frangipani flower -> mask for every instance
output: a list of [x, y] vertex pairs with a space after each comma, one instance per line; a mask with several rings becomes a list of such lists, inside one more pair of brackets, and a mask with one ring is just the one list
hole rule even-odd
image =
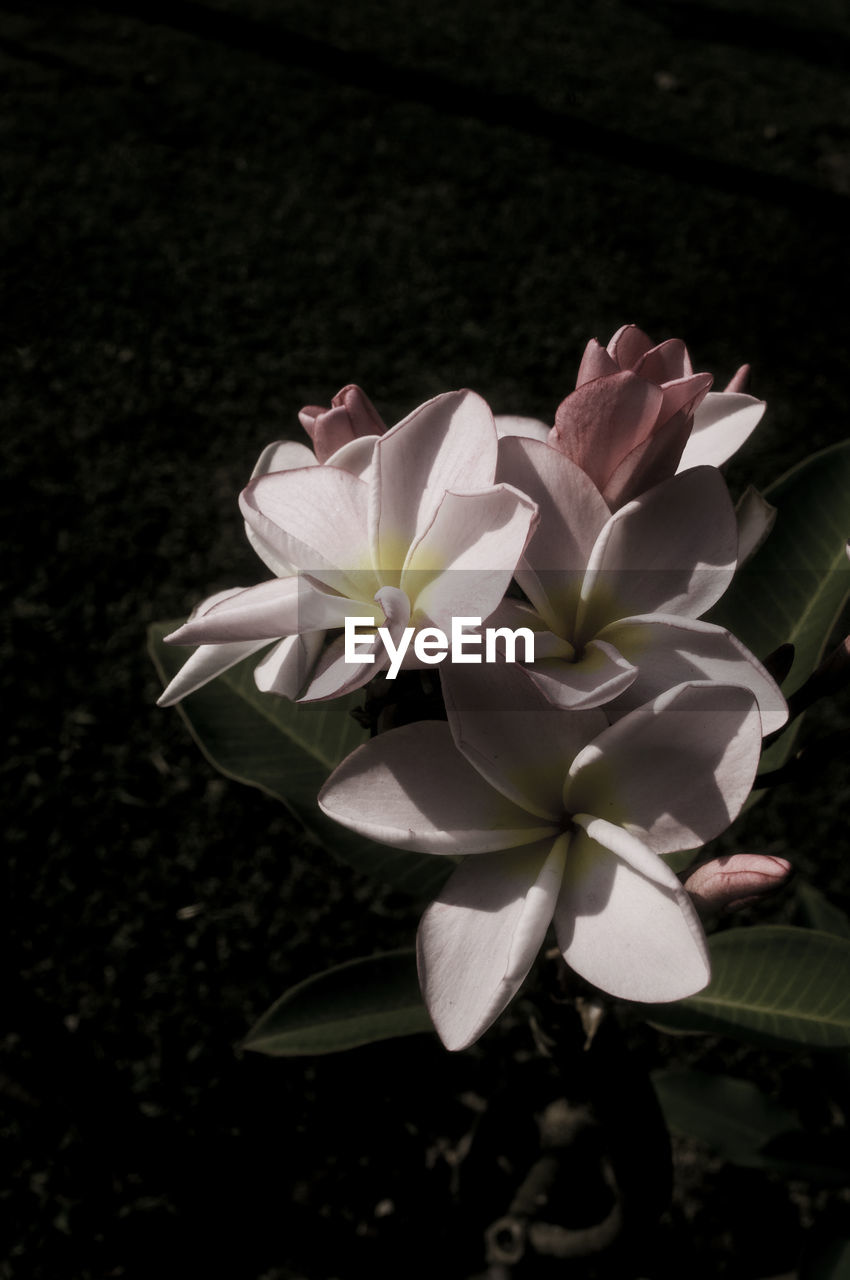
[[[256, 551], [278, 578], [248, 589], [224, 593], [203, 605], [168, 641], [203, 647], [189, 662], [201, 664], [204, 680], [216, 675], [209, 646], [221, 646], [227, 666], [238, 659], [236, 645], [261, 647], [281, 638], [254, 673], [259, 689], [311, 700], [334, 697], [364, 685], [388, 663], [388, 653], [375, 642], [358, 663], [346, 662], [342, 636], [321, 652], [327, 630], [343, 627], [346, 617], [371, 618], [376, 628], [384, 624], [395, 642], [408, 626], [450, 629], [452, 616], [466, 612], [485, 619], [502, 599], [537, 514], [533, 502], [507, 484], [493, 484], [497, 459], [497, 435], [490, 410], [480, 397], [467, 391], [444, 394], [420, 407], [376, 442], [367, 480], [330, 464], [258, 475], [241, 495], [240, 505]], [[160, 700], [165, 705], [190, 691], [182, 670]]]
[[749, 688], [757, 698], [766, 734], [780, 727], [787, 718], [786, 702], [774, 681], [753, 655], [729, 631], [698, 619], [723, 595], [735, 572], [738, 546], [737, 521], [723, 480], [716, 468], [700, 467], [670, 478], [612, 514], [588, 475], [558, 451], [538, 441], [516, 437], [500, 440], [498, 478], [523, 490], [538, 506], [539, 521], [514, 576], [531, 604], [505, 599], [492, 621], [499, 626], [529, 626], [536, 631], [535, 664], [526, 669], [552, 700], [575, 709], [606, 704], [606, 713], [616, 718], [681, 682], [708, 679]]
[[[723, 393], [709, 393], [713, 377], [707, 373], [694, 373], [685, 344], [675, 338], [654, 346], [650, 338], [633, 324], [621, 327], [605, 348], [594, 339], [589, 342], [580, 365], [576, 388], [560, 405], [547, 440], [589, 474], [613, 510], [676, 472], [700, 465], [720, 466], [744, 443], [764, 414], [764, 403], [742, 393], [749, 367], [742, 365]], [[513, 433], [541, 439], [546, 425], [532, 419], [511, 418]]]
[[618, 998], [655, 1003], [679, 999], [703, 989], [710, 976], [705, 938], [689, 896], [660, 855], [698, 846], [722, 832], [739, 812], [750, 789], [760, 754], [761, 728], [754, 700], [747, 690], [697, 683], [682, 685], [609, 726], [602, 711], [566, 712], [553, 706], [512, 667], [479, 667], [445, 681], [450, 722], [421, 722], [377, 736], [349, 756], [330, 777], [318, 799], [323, 812], [359, 833], [399, 848], [444, 855], [467, 855], [423, 916], [418, 935], [419, 978], [433, 1023], [448, 1049], [471, 1045], [506, 1007], [526, 977], [551, 922], [566, 963], [589, 982]]

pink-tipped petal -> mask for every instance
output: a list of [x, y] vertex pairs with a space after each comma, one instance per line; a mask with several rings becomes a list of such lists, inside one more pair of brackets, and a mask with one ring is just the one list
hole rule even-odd
[[727, 392], [733, 392], [740, 393], [745, 392], [749, 379], [751, 371], [751, 366], [745, 363], [738, 369], [724, 389]]
[[578, 829], [570, 840], [560, 897], [554, 914], [558, 944], [567, 963], [589, 982], [616, 998], [655, 1003], [671, 1001], [697, 993], [710, 979], [709, 957], [702, 928], [685, 891], [665, 863], [636, 839], [610, 823], [580, 814], [576, 820]]
[[695, 412], [693, 429], [679, 464], [680, 471], [702, 465], [719, 466], [728, 460], [743, 444], [756, 428], [766, 409], [766, 404], [750, 395], [728, 392], [708, 393]]
[[691, 432], [692, 420], [682, 409], [658, 427], [623, 459], [604, 486], [603, 498], [613, 512], [625, 504], [676, 474], [679, 462]]
[[443, 394], [424, 404], [386, 434], [376, 445], [373, 456], [370, 526], [374, 563], [389, 569], [401, 569], [408, 548], [427, 528], [447, 490], [468, 491], [493, 485], [497, 452], [497, 435], [491, 411], [483, 399], [469, 390]]
[[586, 472], [600, 490], [625, 456], [650, 434], [663, 402], [662, 389], [627, 371], [586, 383], [568, 396], [558, 408], [548, 443], [562, 452]]
[[600, 534], [589, 561], [576, 626], [579, 643], [598, 634], [605, 625], [622, 617], [655, 611], [697, 617], [717, 601], [731, 581], [737, 560], [737, 527], [733, 508], [723, 479], [715, 469], [704, 467], [673, 477], [617, 511]]
[[553, 705], [519, 665], [503, 663], [461, 666], [444, 663], [440, 671], [450, 726], [459, 750], [492, 786], [530, 812], [559, 825], [561, 818], [563, 785], [572, 759], [605, 728], [607, 721], [601, 710], [567, 711]]
[[694, 683], [681, 685], [633, 711], [607, 729], [574, 760], [565, 790], [565, 810], [591, 814], [622, 826], [659, 854], [695, 848], [723, 832], [739, 813], [751, 789], [761, 752], [761, 724], [754, 696], [743, 688]]
[[764, 734], [773, 733], [787, 722], [787, 704], [777, 684], [753, 654], [735, 637], [723, 628], [698, 620], [659, 614], [647, 614], [643, 616], [624, 619], [604, 629], [601, 635], [638, 668], [634, 681], [605, 711], [615, 721], [678, 684], [711, 680], [714, 684], [739, 686], [749, 690], [756, 697]]
[[604, 347], [595, 339], [591, 339], [587, 345], [580, 364], [575, 387], [579, 387], [597, 378], [610, 376], [620, 371], [620, 367]]
[[321, 810], [345, 826], [378, 841], [400, 848], [447, 855], [488, 852], [532, 843], [558, 832], [552, 822], [542, 821], [492, 788], [455, 747], [447, 723], [423, 721], [379, 735], [355, 751], [335, 770], [319, 794]]
[[449, 879], [435, 902], [427, 909], [420, 924], [417, 941], [420, 981], [428, 1011], [445, 1046], [455, 1051], [469, 1046], [492, 1024], [518, 991], [541, 947], [557, 901], [564, 864], [564, 837], [515, 850], [465, 860]]
[[359, 437], [343, 445], [328, 460], [328, 465], [344, 470], [361, 479], [368, 480], [370, 469], [372, 464], [375, 445], [380, 437], [376, 435]]
[[652, 341], [647, 334], [634, 324], [627, 324], [619, 328], [607, 345], [607, 350], [620, 369], [633, 369], [638, 362], [653, 346]]
[[646, 351], [632, 367], [634, 371], [650, 381], [660, 384], [667, 383], [685, 378], [690, 371], [686, 347], [681, 339], [668, 339]]
[[663, 422], [682, 410], [691, 416], [695, 408], [704, 398], [711, 386], [713, 379], [711, 374], [702, 373], [679, 378], [662, 386], [664, 397], [660, 418]]

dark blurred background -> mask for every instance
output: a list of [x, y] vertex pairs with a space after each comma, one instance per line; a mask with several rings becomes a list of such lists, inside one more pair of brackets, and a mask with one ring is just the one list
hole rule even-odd
[[[732, 487], [769, 482], [804, 454], [847, 435], [850, 22], [844, 0], [710, 0], [478, 3], [474, 0], [222, 0], [72, 4], [3, 0], [0, 9], [4, 287], [0, 327], [4, 406], [4, 693], [10, 746], [4, 768], [12, 881], [10, 1000], [2, 1075], [6, 1278], [221, 1276], [239, 1280], [469, 1275], [484, 1264], [455, 1216], [457, 1149], [514, 1050], [511, 1024], [470, 1054], [452, 1057], [425, 1037], [312, 1061], [270, 1062], [234, 1048], [254, 1018], [289, 985], [330, 964], [411, 941], [420, 905], [370, 885], [308, 847], [275, 804], [212, 773], [174, 712], [154, 708], [159, 685], [143, 646], [149, 621], [184, 615], [202, 596], [264, 576], [243, 536], [235, 499], [265, 443], [298, 432], [297, 410], [357, 381], [390, 424], [436, 392], [470, 385], [499, 410], [548, 418], [573, 384], [584, 344], [634, 320], [657, 339], [680, 335], [720, 388], [745, 359], [769, 415], [729, 472]], [[678, 1208], [694, 1250], [687, 1263], [659, 1260], [652, 1275], [765, 1276], [789, 1270], [812, 1210], [782, 1197], [734, 1236], [746, 1190], [721, 1188], [724, 1171], [690, 1150], [690, 1192]], [[846, 838], [835, 793], [812, 826], [789, 802], [778, 824], [795, 856], [839, 860]], [[739, 1052], [713, 1047], [717, 1061], [758, 1073]]]

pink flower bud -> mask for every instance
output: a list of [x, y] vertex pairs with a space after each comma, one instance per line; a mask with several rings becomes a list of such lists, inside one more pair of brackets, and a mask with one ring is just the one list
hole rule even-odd
[[675, 338], [656, 345], [636, 325], [622, 326], [604, 349], [595, 339], [588, 344], [579, 371], [576, 390], [560, 404], [548, 443], [566, 454], [588, 474], [614, 509], [675, 473], [692, 430], [695, 410], [711, 387], [712, 377], [709, 373], [694, 373], [685, 343]]
[[312, 440], [318, 462], [325, 463], [339, 448], [355, 439], [372, 435], [379, 436], [385, 434], [386, 426], [369, 399], [357, 385], [349, 384], [333, 397], [330, 408], [326, 409], [319, 406], [305, 406], [299, 413], [299, 421]]
[[684, 887], [690, 896], [699, 915], [704, 918], [717, 913], [734, 912], [754, 902], [764, 895], [775, 891], [785, 883], [792, 870], [790, 862], [782, 858], [756, 854], [734, 854], [707, 862], [685, 874]]

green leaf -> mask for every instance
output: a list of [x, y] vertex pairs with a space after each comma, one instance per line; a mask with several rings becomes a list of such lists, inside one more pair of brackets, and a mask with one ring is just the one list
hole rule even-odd
[[850, 920], [844, 912], [836, 906], [819, 890], [804, 881], [799, 881], [796, 887], [796, 895], [800, 906], [802, 919], [805, 927], [817, 930], [850, 940]]
[[825, 1049], [850, 1047], [850, 941], [823, 932], [782, 925], [766, 925], [732, 929], [711, 937], [712, 981], [703, 992], [673, 1004], [643, 1007], [644, 1016], [660, 1027], [674, 1031], [722, 1033], [753, 1042], [785, 1046], [808, 1046]]
[[840, 1237], [818, 1239], [804, 1251], [799, 1270], [799, 1280], [850, 1280], [850, 1240]]
[[[391, 849], [358, 836], [328, 819], [316, 805], [317, 794], [332, 769], [369, 735], [349, 714], [359, 701], [357, 694], [323, 703], [299, 704], [258, 690], [252, 675], [258, 658], [254, 654], [184, 699], [177, 708], [207, 760], [228, 777], [258, 788], [286, 804], [322, 843], [351, 867], [419, 897], [432, 895], [441, 887], [454, 864], [450, 860]], [[186, 649], [164, 644], [162, 637], [179, 624], [155, 622], [149, 629], [149, 652], [164, 684], [168, 682], [185, 662]]]
[[[730, 630], [762, 660], [785, 642], [795, 645], [794, 663], [782, 689], [787, 695], [802, 685], [817, 665], [850, 593], [850, 563], [844, 550], [850, 534], [850, 439], [810, 456], [766, 489], [763, 496], [778, 510], [774, 529], [760, 549], [738, 572], [729, 590], [707, 619]], [[776, 769], [788, 758], [799, 723], [799, 719], [764, 753], [763, 768]]]
[[653, 1072], [652, 1080], [668, 1125], [671, 1129], [698, 1140], [711, 1147], [729, 1162], [749, 1167], [764, 1167], [766, 1162], [760, 1151], [770, 1140], [796, 1126], [796, 1118], [749, 1082], [724, 1075], [716, 1076], [696, 1070], [677, 1069]]
[[241, 1047], [273, 1056], [293, 1056], [330, 1053], [382, 1040], [434, 1030], [420, 995], [414, 950], [405, 949], [347, 963], [310, 978], [289, 990], [263, 1015], [247, 1035]]

